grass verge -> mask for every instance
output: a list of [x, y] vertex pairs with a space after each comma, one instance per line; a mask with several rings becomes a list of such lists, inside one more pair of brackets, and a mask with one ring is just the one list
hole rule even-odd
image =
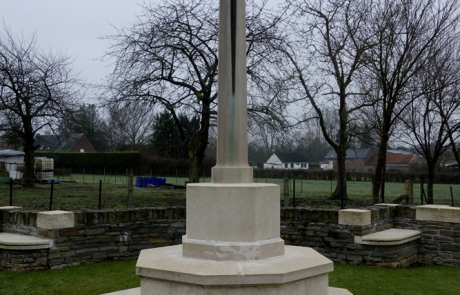
[[[0, 272], [0, 294], [4, 295], [29, 294], [39, 294], [55, 295], [59, 294], [74, 295], [81, 295], [102, 294], [132, 288], [139, 287], [140, 283], [139, 278], [135, 274], [135, 268], [136, 260], [127, 260], [84, 265], [56, 270], [14, 273], [8, 272]], [[460, 284], [458, 284], [458, 275], [460, 271], [460, 267], [448, 266], [427, 266], [404, 269], [386, 269], [382, 268], [335, 264], [335, 271], [329, 275], [330, 286], [349, 289], [354, 295], [435, 295], [460, 294]]]

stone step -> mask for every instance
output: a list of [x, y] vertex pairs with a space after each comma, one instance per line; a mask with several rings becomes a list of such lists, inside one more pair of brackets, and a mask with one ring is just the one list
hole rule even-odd
[[54, 242], [52, 239], [48, 239], [25, 235], [11, 233], [7, 233], [1, 232], [0, 235], [0, 249], [22, 250], [26, 250], [45, 249], [50, 248], [54, 246]]
[[[141, 294], [140, 289], [140, 287], [137, 288], [129, 289], [115, 292], [103, 294], [104, 295], [139, 295]], [[329, 287], [329, 295], [353, 295], [352, 293], [345, 289]]]
[[359, 244], [370, 245], [400, 245], [420, 238], [420, 231], [418, 230], [401, 229], [395, 228], [390, 229], [374, 233], [363, 236], [355, 236], [355, 243]]

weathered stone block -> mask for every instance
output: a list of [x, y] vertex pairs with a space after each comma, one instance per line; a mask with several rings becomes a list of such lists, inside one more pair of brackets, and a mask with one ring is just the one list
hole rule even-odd
[[57, 210], [53, 211], [39, 212], [37, 215], [37, 228], [54, 229], [69, 228], [75, 226], [74, 213], [72, 212]]
[[422, 206], [417, 206], [416, 211], [416, 220], [434, 221], [450, 223], [460, 223], [460, 208], [456, 207], [452, 207], [445, 205], [424, 205]]
[[343, 210], [339, 210], [339, 222], [337, 223], [344, 225], [363, 226], [371, 224], [371, 210], [351, 209], [347, 209]]

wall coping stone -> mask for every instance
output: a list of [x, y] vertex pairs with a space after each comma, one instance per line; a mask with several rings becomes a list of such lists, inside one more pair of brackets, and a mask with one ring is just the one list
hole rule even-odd
[[434, 221], [454, 223], [460, 223], [460, 207], [451, 207], [447, 205], [423, 205], [416, 207], [416, 220], [430, 221]]
[[74, 213], [69, 211], [53, 210], [55, 211], [50, 211], [38, 212], [37, 217], [37, 227], [45, 229], [55, 229], [70, 228], [75, 226]]
[[21, 250], [27, 250], [46, 249], [50, 248], [54, 246], [54, 241], [51, 239], [46, 239], [27, 235], [23, 235], [10, 233], [5, 233], [1, 232], [0, 235], [0, 249]]
[[339, 210], [339, 219], [338, 224], [345, 225], [363, 226], [372, 224], [371, 223], [371, 210], [355, 209], [346, 209], [342, 210]]
[[2, 206], [1, 208], [0, 206], [0, 210], [17, 210], [22, 209], [22, 207], [14, 206]]
[[372, 245], [380, 245], [384, 246], [389, 245], [400, 245], [420, 238], [421, 232], [418, 230], [401, 229], [395, 228], [390, 229], [374, 233], [363, 236], [355, 236], [355, 243], [359, 244]]

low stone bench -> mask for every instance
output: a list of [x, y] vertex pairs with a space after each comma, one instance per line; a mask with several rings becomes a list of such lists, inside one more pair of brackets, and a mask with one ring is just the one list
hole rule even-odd
[[393, 228], [390, 229], [370, 234], [363, 236], [355, 236], [355, 243], [367, 245], [400, 245], [420, 238], [421, 231], [417, 230], [399, 229]]
[[6, 233], [0, 232], [0, 249], [19, 250], [27, 250], [48, 249], [54, 246], [54, 242], [52, 239], [46, 239], [27, 235], [23, 235], [10, 233]]
[[355, 236], [355, 243], [362, 245], [363, 261], [362, 261], [364, 265], [371, 265], [394, 268], [404, 268], [418, 261], [418, 241], [421, 235], [420, 231], [416, 230], [400, 229], [393, 228], [387, 230], [362, 236]]

